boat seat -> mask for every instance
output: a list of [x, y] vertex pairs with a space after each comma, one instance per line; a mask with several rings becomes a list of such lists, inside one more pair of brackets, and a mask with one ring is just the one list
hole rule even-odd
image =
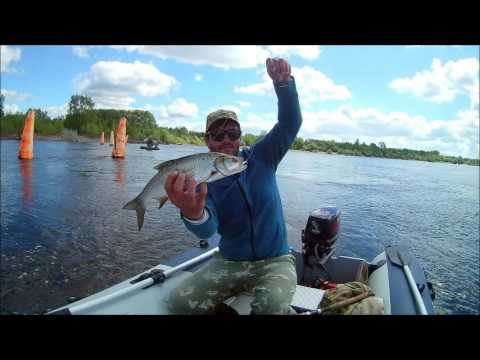
[[368, 285], [369, 270], [368, 263], [363, 259], [342, 256], [336, 257], [332, 257], [323, 265], [305, 266], [302, 254], [294, 252], [296, 259], [296, 265], [298, 284], [302, 285], [311, 286], [315, 281], [319, 279], [335, 283], [345, 283], [357, 281]]
[[[369, 270], [367, 262], [363, 259], [342, 256], [338, 257], [332, 257], [325, 263], [323, 267], [305, 267], [302, 254], [298, 252], [292, 252], [296, 259], [297, 282], [297, 286], [292, 305], [295, 310], [314, 310], [309, 308], [318, 299], [317, 307], [323, 296], [323, 290], [309, 287], [315, 280], [321, 278], [337, 284], [358, 281], [368, 285]], [[240, 314], [249, 314], [251, 310], [250, 304], [253, 299], [253, 294], [250, 292], [243, 292], [226, 300], [224, 303], [230, 306]]]
[[[291, 306], [292, 308], [292, 314], [298, 312], [309, 311], [317, 309], [324, 295], [325, 291], [323, 290], [297, 285], [296, 286], [296, 291], [293, 298]], [[253, 300], [253, 293], [245, 291], [224, 301], [224, 303], [235, 310], [239, 315], [249, 315], [252, 311], [250, 304]]]

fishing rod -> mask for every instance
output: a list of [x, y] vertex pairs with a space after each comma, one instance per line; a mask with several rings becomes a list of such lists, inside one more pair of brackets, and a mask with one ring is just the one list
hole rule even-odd
[[298, 315], [319, 315], [327, 311], [329, 311], [344, 307], [360, 301], [364, 299], [373, 295], [371, 292], [368, 291], [353, 297], [333, 304], [316, 310], [304, 312], [303, 312]]
[[138, 277], [130, 282], [132, 285], [126, 287], [99, 298], [76, 305], [64, 308], [47, 313], [47, 315], [74, 315], [83, 313], [84, 311], [103, 304], [107, 302], [135, 291], [139, 289], [145, 289], [158, 283], [162, 283], [173, 274], [187, 268], [211, 257], [219, 250], [218, 246], [202, 254], [176, 266], [165, 270], [155, 269]]

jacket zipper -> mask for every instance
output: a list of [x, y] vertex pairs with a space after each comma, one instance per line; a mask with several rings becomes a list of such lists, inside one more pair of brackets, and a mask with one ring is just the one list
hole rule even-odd
[[247, 206], [248, 214], [249, 212], [250, 226], [250, 233], [251, 237], [250, 240], [252, 252], [253, 261], [257, 260], [256, 259], [255, 249], [254, 244], [254, 231], [253, 218], [249, 202], [248, 203], [247, 198], [243, 188], [240, 183], [238, 179], [236, 181], [241, 191], [243, 197]]

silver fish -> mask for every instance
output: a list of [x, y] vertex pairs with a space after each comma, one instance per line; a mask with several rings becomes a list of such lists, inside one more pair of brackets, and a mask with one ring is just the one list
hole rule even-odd
[[247, 167], [247, 161], [242, 157], [238, 157], [216, 152], [210, 152], [186, 156], [161, 163], [154, 167], [158, 172], [150, 180], [138, 196], [122, 207], [126, 209], [136, 210], [137, 216], [138, 230], [140, 231], [143, 225], [146, 208], [148, 203], [151, 199], [155, 199], [159, 201], [159, 209], [163, 206], [168, 199], [164, 186], [167, 175], [174, 171], [182, 172], [194, 178], [197, 184], [204, 182], [209, 183], [244, 171]]

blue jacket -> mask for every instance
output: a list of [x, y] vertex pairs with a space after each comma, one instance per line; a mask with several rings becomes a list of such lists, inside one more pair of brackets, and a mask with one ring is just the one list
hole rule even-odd
[[253, 261], [287, 254], [289, 250], [281, 200], [275, 176], [277, 166], [292, 144], [301, 126], [302, 118], [294, 79], [292, 77], [286, 86], [274, 86], [278, 99], [278, 121], [269, 133], [251, 147], [241, 151], [240, 155], [248, 160], [248, 168], [243, 172], [208, 184], [208, 191], [206, 201], [206, 209], [209, 213], [209, 219], [201, 225], [192, 224], [183, 219], [187, 228], [199, 238], [208, 238], [217, 232], [221, 235], [219, 246], [220, 253], [227, 259], [241, 261], [246, 260]]

